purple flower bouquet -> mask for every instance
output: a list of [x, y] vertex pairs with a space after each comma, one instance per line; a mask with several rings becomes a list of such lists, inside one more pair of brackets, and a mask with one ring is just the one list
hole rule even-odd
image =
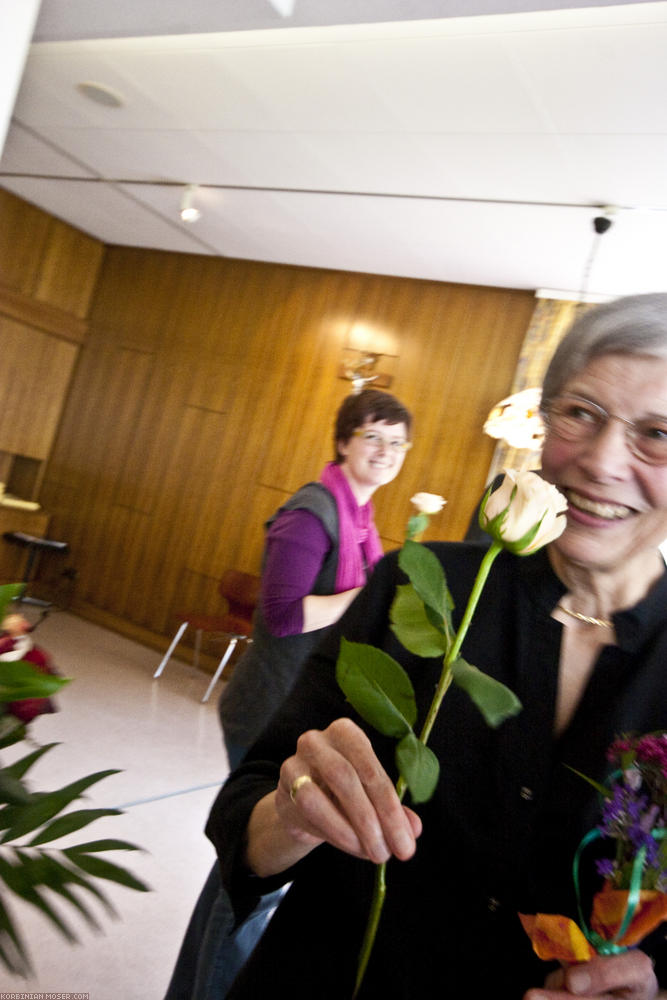
[[615, 740], [607, 752], [608, 759], [616, 768], [607, 787], [588, 780], [605, 798], [600, 824], [583, 838], [576, 855], [574, 865], [575, 887], [579, 896], [578, 875], [581, 852], [593, 841], [599, 839], [615, 842], [613, 856], [596, 861], [597, 872], [604, 880], [603, 889], [594, 897], [589, 930], [580, 911], [580, 925], [564, 916], [552, 914], [519, 915], [539, 957], [569, 962], [589, 960], [595, 953], [612, 954], [637, 944], [667, 918], [667, 731]]

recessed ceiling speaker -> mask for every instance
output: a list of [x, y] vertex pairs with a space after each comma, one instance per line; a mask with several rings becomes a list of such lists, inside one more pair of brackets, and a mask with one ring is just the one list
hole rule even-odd
[[90, 81], [85, 81], [77, 84], [76, 88], [79, 92], [92, 101], [107, 107], [120, 107], [124, 105], [125, 101], [120, 93], [107, 85]]

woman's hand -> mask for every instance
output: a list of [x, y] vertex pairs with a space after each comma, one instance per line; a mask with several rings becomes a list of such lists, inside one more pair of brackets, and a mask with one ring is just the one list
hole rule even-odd
[[321, 595], [309, 594], [302, 599], [303, 622], [302, 632], [307, 633], [336, 623], [363, 588], [357, 587], [352, 589], [329, 595]]
[[529, 990], [523, 1000], [564, 1000], [568, 997], [576, 996], [588, 1000], [611, 1000], [618, 998], [625, 1000], [653, 1000], [658, 994], [658, 986], [651, 961], [645, 953], [635, 949], [615, 956], [603, 957], [597, 956], [588, 962], [566, 966], [548, 976], [543, 989]]
[[[353, 856], [380, 863], [394, 856], [405, 861], [413, 855], [422, 824], [416, 813], [401, 804], [391, 780], [378, 761], [368, 738], [356, 724], [348, 719], [338, 719], [323, 731], [310, 730], [299, 738], [296, 753], [282, 764], [278, 789], [255, 807], [248, 829], [248, 862], [253, 871], [264, 876], [283, 870], [321, 843], [326, 842]], [[312, 781], [302, 782], [294, 795], [290, 794], [296, 779], [307, 775]]]

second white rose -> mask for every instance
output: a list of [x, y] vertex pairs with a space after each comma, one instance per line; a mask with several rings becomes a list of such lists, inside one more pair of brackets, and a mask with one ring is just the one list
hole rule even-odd
[[425, 492], [419, 492], [412, 497], [410, 502], [414, 504], [419, 513], [430, 515], [435, 514], [442, 510], [446, 502], [442, 496]]

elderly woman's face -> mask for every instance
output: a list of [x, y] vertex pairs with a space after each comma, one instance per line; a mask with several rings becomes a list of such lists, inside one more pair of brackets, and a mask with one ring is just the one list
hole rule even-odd
[[[639, 552], [656, 547], [667, 538], [667, 465], [649, 464], [633, 453], [626, 423], [611, 418], [590, 436], [577, 440], [564, 440], [549, 430], [541, 459], [545, 478], [556, 485], [568, 499], [567, 528], [554, 545], [564, 557], [584, 566], [603, 569], [619, 566]], [[667, 360], [642, 356], [607, 355], [592, 361], [577, 375], [572, 377], [561, 389], [561, 396], [570, 394], [593, 402], [613, 416], [636, 422], [650, 418], [658, 428], [667, 426]]]

